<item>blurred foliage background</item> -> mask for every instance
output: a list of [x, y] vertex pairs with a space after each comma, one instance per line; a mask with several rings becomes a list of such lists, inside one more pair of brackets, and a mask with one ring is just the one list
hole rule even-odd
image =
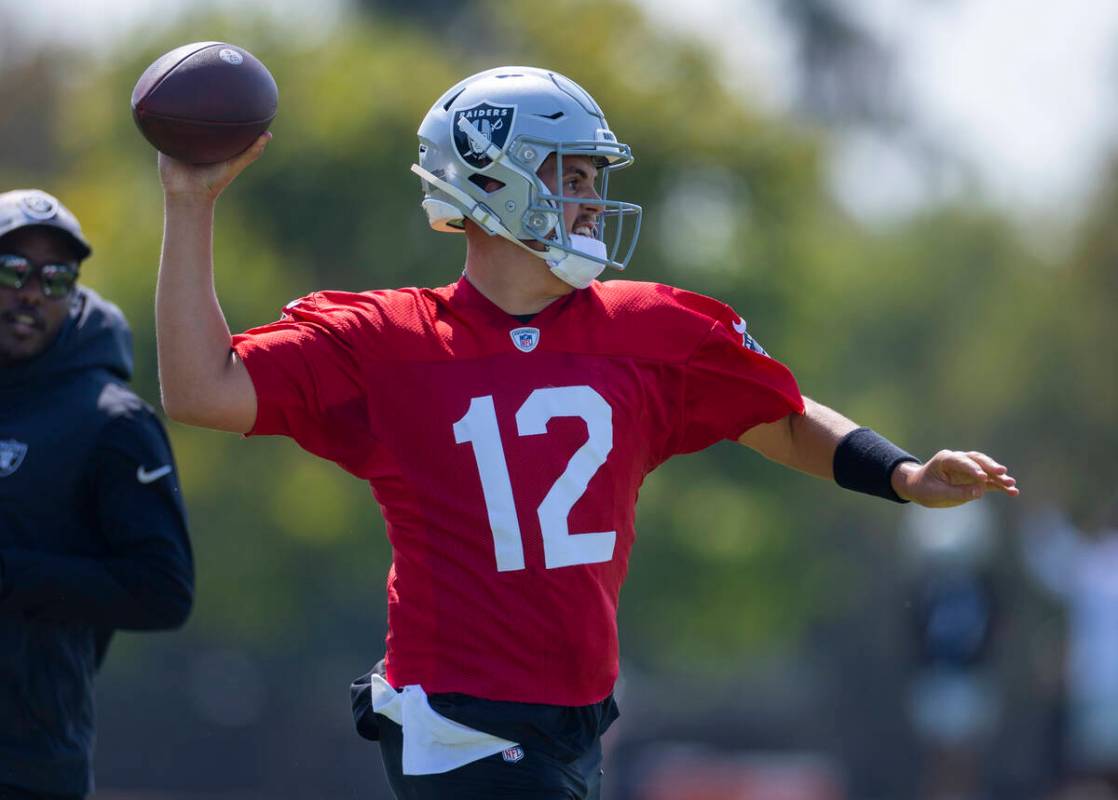
[[[717, 59], [700, 44], [654, 26], [628, 0], [561, 0], [547, 4], [370, 1], [354, 5], [327, 34], [301, 38], [274, 15], [207, 11], [150, 29], [109, 53], [66, 47], [23, 49], [0, 37], [0, 186], [39, 186], [60, 196], [78, 214], [95, 249], [82, 280], [123, 307], [135, 330], [138, 391], [157, 402], [153, 296], [161, 232], [161, 196], [153, 153], [132, 126], [128, 103], [133, 82], [157, 55], [188, 40], [223, 39], [245, 46], [270, 66], [282, 93], [272, 144], [220, 201], [216, 237], [218, 291], [233, 331], [272, 320], [287, 301], [314, 289], [444, 285], [459, 276], [464, 243], [427, 230], [411, 165], [417, 124], [437, 95], [463, 75], [503, 62], [554, 66], [589, 89], [638, 158], [611, 189], [646, 208], [642, 239], [627, 278], [670, 283], [716, 296], [737, 308], [766, 349], [793, 368], [804, 391], [926, 456], [942, 447], [984, 449], [1012, 467], [1027, 495], [1056, 499], [1085, 521], [1114, 490], [1118, 441], [1116, 414], [1116, 174], [1100, 174], [1092, 208], [1059, 247], [1040, 245], [1046, 234], [976, 200], [954, 199], [887, 222], [867, 225], [844, 210], [829, 190], [824, 168], [833, 124], [888, 117], [865, 82], [871, 54], [823, 1], [792, 4], [806, 75], [822, 74], [796, 114], [775, 116], [726, 86]], [[391, 555], [368, 487], [283, 440], [241, 439], [169, 424], [190, 512], [198, 573], [197, 609], [184, 631], [156, 636], [119, 636], [101, 677], [99, 779], [103, 790], [157, 796], [381, 797], [384, 792], [375, 750], [351, 735], [346, 684], [382, 655], [385, 575]], [[747, 450], [725, 444], [668, 464], [648, 480], [640, 498], [638, 539], [620, 609], [626, 696], [617, 744], [718, 716], [724, 737], [752, 746], [818, 748], [839, 755], [853, 797], [904, 796], [916, 767], [902, 699], [912, 660], [906, 630], [907, 586], [894, 535], [903, 511], [769, 465]], [[1012, 531], [1021, 510], [995, 497], [1005, 589], [1024, 626], [1047, 631], [1053, 612], [1028, 600], [1014, 565]], [[1025, 651], [1001, 651], [1007, 693], [1035, 691], [1030, 652], [1052, 641], [1021, 635]], [[1016, 740], [997, 761], [1011, 777], [1029, 758], [1028, 742]], [[656, 690], [681, 682], [692, 691], [691, 717]], [[895, 749], [888, 769], [866, 753], [885, 740]]]

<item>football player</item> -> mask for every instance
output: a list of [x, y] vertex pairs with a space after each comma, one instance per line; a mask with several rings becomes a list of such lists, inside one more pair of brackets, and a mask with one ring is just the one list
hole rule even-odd
[[430, 227], [465, 236], [466, 257], [463, 277], [443, 288], [314, 293], [290, 303], [277, 321], [232, 337], [213, 290], [211, 234], [214, 200], [236, 175], [264, 152], [267, 134], [243, 155], [223, 164], [196, 168], [159, 157], [167, 215], [156, 306], [163, 401], [170, 416], [187, 423], [253, 435], [284, 435], [372, 484], [394, 553], [387, 583], [389, 624], [386, 659], [353, 687], [358, 730], [380, 740], [390, 784], [400, 798], [598, 797], [602, 733], [617, 714], [611, 695], [618, 672], [617, 602], [634, 536], [634, 506], [643, 477], [671, 456], [732, 438], [781, 463], [868, 494], [930, 506], [955, 506], [994, 491], [1018, 493], [1007, 469], [981, 453], [943, 450], [923, 464], [878, 434], [801, 395], [792, 374], [752, 340], [741, 317], [717, 300], [657, 283], [596, 280], [605, 269], [626, 267], [639, 234], [641, 208], [608, 196], [609, 177], [634, 160], [590, 95], [568, 78], [549, 70], [505, 66], [465, 78], [436, 101], [420, 125], [418, 165]]

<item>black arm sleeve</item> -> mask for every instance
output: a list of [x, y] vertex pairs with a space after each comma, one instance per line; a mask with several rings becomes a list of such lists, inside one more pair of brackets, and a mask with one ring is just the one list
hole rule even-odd
[[919, 460], [873, 430], [865, 427], [860, 427], [846, 434], [837, 445], [833, 459], [834, 480], [841, 487], [901, 503], [910, 502], [899, 497], [892, 486], [891, 475], [899, 464], [908, 461], [919, 463]]
[[182, 626], [190, 612], [193, 596], [193, 564], [182, 497], [167, 437], [159, 421], [145, 408], [114, 419], [103, 431], [89, 466], [89, 482], [98, 531], [107, 548], [102, 556], [78, 556], [11, 548], [0, 548], [0, 614], [15, 615], [42, 621], [83, 624], [116, 629], [162, 629]]

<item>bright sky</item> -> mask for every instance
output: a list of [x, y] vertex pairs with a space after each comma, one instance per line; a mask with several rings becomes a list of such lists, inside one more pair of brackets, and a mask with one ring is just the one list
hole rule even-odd
[[[972, 163], [981, 178], [981, 188], [994, 200], [1030, 214], [1065, 211], [1081, 200], [1105, 157], [1118, 150], [1116, 116], [1111, 110], [1118, 92], [1118, 4], [1110, 0], [850, 0], [844, 0], [866, 25], [902, 54], [896, 81], [925, 135]], [[679, 0], [639, 0], [660, 21], [711, 39], [724, 53], [732, 81], [776, 108], [786, 107], [792, 90], [790, 45], [772, 14], [778, 0], [688, 0], [686, 17], [679, 17]], [[210, 3], [226, 9], [270, 7], [309, 31], [323, 31], [336, 20], [333, 10], [344, 0], [133, 0], [40, 0], [34, 3], [0, 0], [30, 34], [73, 39], [123, 37], [134, 24], [168, 16], [170, 11]], [[902, 147], [880, 137], [852, 134], [837, 149], [832, 170], [836, 190], [853, 208], [871, 217], [904, 211], [952, 187], [931, 182]]]
[[[973, 164], [990, 199], [1028, 214], [1059, 213], [1083, 200], [1105, 157], [1118, 154], [1118, 121], [1112, 109], [1118, 96], [1118, 3], [1108, 0], [856, 0], [845, 0], [846, 7], [900, 56], [898, 74], [893, 77], [926, 136]], [[642, 0], [662, 20], [717, 40], [743, 85], [778, 108], [787, 107], [794, 84], [790, 78], [793, 53], [771, 10], [780, 4], [774, 0], [687, 0], [688, 15], [677, 19], [678, 0]], [[871, 216], [906, 210], [937, 191], [895, 145], [870, 136], [848, 136], [837, 155], [833, 170], [838, 193]]]

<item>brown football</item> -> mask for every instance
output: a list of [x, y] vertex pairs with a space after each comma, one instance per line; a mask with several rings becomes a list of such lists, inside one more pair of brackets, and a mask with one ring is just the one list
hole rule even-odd
[[196, 164], [224, 161], [247, 149], [260, 134], [267, 130], [277, 112], [278, 90], [272, 75], [258, 59], [242, 48], [222, 42], [197, 42], [179, 47], [161, 56], [144, 71], [133, 90], [131, 104], [134, 120], [146, 139], [158, 150], [176, 159]]

